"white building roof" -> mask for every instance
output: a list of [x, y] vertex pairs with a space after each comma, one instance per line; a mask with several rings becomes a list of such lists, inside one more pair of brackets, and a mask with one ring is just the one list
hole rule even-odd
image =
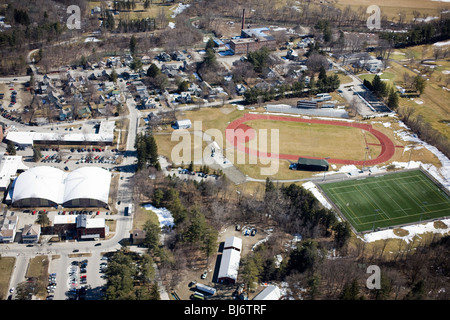
[[227, 237], [224, 244], [224, 248], [232, 247], [238, 249], [238, 250], [242, 250], [242, 239], [237, 237]]
[[218, 279], [223, 278], [228, 278], [232, 279], [237, 280], [238, 273], [240, 260], [240, 252], [233, 249], [226, 249], [228, 250], [224, 250], [218, 274]]
[[111, 178], [111, 174], [106, 170], [96, 167], [82, 167], [68, 173], [56, 168], [43, 166], [37, 166], [29, 169], [17, 177], [14, 183], [14, 188], [12, 198], [12, 203], [19, 200], [29, 198], [40, 198], [52, 201], [57, 204], [61, 204], [74, 199], [80, 199], [84, 198], [93, 199], [108, 203], [108, 198]]
[[18, 170], [25, 170], [29, 168], [22, 162], [22, 156], [12, 156], [0, 154], [0, 189], [6, 189], [9, 185], [12, 178], [14, 178]]
[[276, 286], [272, 285], [270, 285], [263, 290], [256, 296], [255, 296], [253, 300], [279, 300], [281, 297], [281, 293], [280, 289]]
[[64, 177], [65, 173], [61, 170], [53, 167], [40, 166], [31, 168], [18, 176], [15, 181], [14, 186], [14, 190], [12, 198], [12, 203], [16, 202], [16, 201], [28, 198], [37, 198], [46, 199], [58, 204], [62, 201], [64, 193]]
[[27, 145], [32, 146], [34, 141], [55, 141], [78, 142], [82, 143], [87, 142], [112, 142], [114, 137], [115, 121], [107, 121], [105, 120], [100, 122], [98, 133], [67, 133], [45, 132], [25, 132], [11, 131], [6, 135], [6, 139], [15, 143], [22, 146]]
[[184, 120], [177, 120], [177, 124], [180, 126], [188, 125], [192, 125], [192, 124], [191, 120], [187, 119], [182, 119]]
[[64, 197], [62, 203], [75, 199], [81, 199], [85, 198], [96, 199], [108, 204], [109, 191], [111, 179], [111, 175], [109, 171], [96, 167], [81, 167], [68, 174], [65, 180], [65, 188]]
[[19, 145], [32, 145], [33, 143], [33, 139], [35, 132], [19, 132], [13, 131], [7, 133], [6, 139], [15, 143]]

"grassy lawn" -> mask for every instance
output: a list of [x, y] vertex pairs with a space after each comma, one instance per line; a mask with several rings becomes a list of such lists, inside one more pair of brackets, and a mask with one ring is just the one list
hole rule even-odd
[[47, 293], [45, 288], [48, 276], [49, 261], [47, 256], [36, 256], [30, 260], [26, 276], [28, 278], [34, 278], [38, 279], [37, 286], [35, 293], [40, 299], [45, 299]]
[[[257, 131], [263, 129], [267, 129], [268, 135], [268, 145], [269, 149], [271, 138], [270, 134], [271, 130], [278, 130], [279, 134], [279, 153], [303, 156], [324, 157], [329, 156], [335, 158], [354, 160], [363, 160], [366, 146], [364, 138], [364, 132], [357, 128], [325, 125], [321, 124], [293, 122], [287, 121], [254, 120], [245, 123]], [[369, 132], [365, 132], [365, 136], [371, 136]], [[247, 145], [251, 146], [251, 141]]]
[[136, 209], [135, 215], [133, 221], [133, 229], [142, 229], [145, 223], [149, 220], [151, 220], [154, 224], [158, 225], [159, 223], [157, 216], [157, 215], [150, 210], [146, 210], [144, 207], [140, 206], [139, 205]]
[[[437, 60], [435, 69], [426, 76], [427, 82], [424, 93], [420, 96], [414, 95], [400, 97], [399, 102], [400, 108], [411, 107], [415, 108], [415, 117], [419, 115], [422, 116], [424, 121], [429, 123], [438, 131], [450, 139], [450, 131], [447, 122], [450, 122], [450, 105], [448, 102], [450, 99], [450, 92], [442, 87], [446, 87], [445, 79], [450, 76], [443, 73], [443, 71], [450, 70], [450, 61], [444, 60]], [[412, 77], [418, 75], [413, 70], [420, 67], [417, 64], [409, 66], [409, 61], [396, 62], [392, 61], [389, 68], [383, 72], [380, 78], [387, 81], [388, 85], [405, 87], [404, 78], [405, 73]], [[417, 59], [421, 59], [424, 46], [418, 46], [402, 50], [408, 50], [412, 51]], [[372, 81], [374, 74], [362, 74], [358, 76], [363, 80], [365, 79]], [[427, 54], [423, 56], [430, 59], [431, 46], [428, 46]]]
[[[274, 121], [264, 121], [260, 120], [247, 122], [255, 129], [268, 129], [270, 135], [270, 129], [280, 129], [280, 153], [287, 153], [323, 157], [347, 158], [364, 159], [364, 151], [365, 143], [363, 134], [359, 129], [347, 127], [327, 126], [312, 124], [311, 125], [293, 122], [278, 123]], [[205, 108], [193, 111], [177, 113], [177, 119], [189, 119], [193, 122], [201, 120], [201, 128], [204, 132], [209, 129], [217, 129], [221, 131], [224, 137], [225, 130], [230, 122], [243, 116], [247, 111], [239, 111], [230, 105], [220, 108]], [[243, 174], [256, 179], [264, 179], [268, 176], [261, 174], [260, 167], [278, 167], [277, 173], [269, 177], [273, 179], [300, 179], [307, 178], [320, 173], [289, 170], [290, 161], [282, 160], [265, 165], [260, 161], [256, 164], [249, 164], [248, 155], [245, 155], [245, 164], [236, 163], [239, 155], [243, 154], [239, 151], [235, 151], [235, 165]], [[402, 129], [397, 123], [390, 118], [381, 118], [372, 123], [373, 127], [388, 136], [396, 146], [407, 146], [410, 142], [405, 142], [396, 136], [393, 132]], [[174, 130], [170, 128], [160, 132], [165, 134], [154, 134], [158, 145], [158, 153], [170, 159], [173, 148], [182, 141], [171, 141], [171, 134]], [[439, 160], [425, 148], [412, 151], [411, 160], [426, 163], [431, 163], [437, 167], [441, 166]], [[200, 151], [205, 149], [207, 143], [194, 142], [192, 132], [195, 128], [190, 128], [190, 133], [192, 151], [190, 155], [185, 155], [184, 163], [186, 167], [193, 158], [193, 150]], [[408, 162], [410, 155], [409, 151], [405, 152], [403, 148], [396, 148], [395, 154], [390, 161]], [[380, 153], [381, 147], [374, 145], [369, 145], [368, 159], [375, 158]], [[378, 143], [377, 139], [369, 133], [365, 132], [367, 143]], [[390, 122], [390, 127], [386, 127], [379, 122]], [[337, 165], [332, 170], [338, 170], [343, 166]], [[265, 111], [261, 107], [254, 111]]]
[[0, 274], [2, 275], [0, 278], [0, 300], [6, 300], [8, 293], [10, 279], [13, 271], [15, 262], [15, 258], [13, 257], [1, 257], [0, 260]]
[[414, 170], [379, 176], [341, 182], [325, 183], [320, 186], [358, 232], [410, 223], [447, 216], [450, 214], [450, 197], [446, 194], [436, 185], [420, 170]]

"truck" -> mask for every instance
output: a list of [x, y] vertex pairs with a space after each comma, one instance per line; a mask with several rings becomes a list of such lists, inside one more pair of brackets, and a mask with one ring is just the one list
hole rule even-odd
[[125, 208], [124, 210], [124, 214], [125, 216], [129, 216], [132, 215], [132, 204], [128, 204]]

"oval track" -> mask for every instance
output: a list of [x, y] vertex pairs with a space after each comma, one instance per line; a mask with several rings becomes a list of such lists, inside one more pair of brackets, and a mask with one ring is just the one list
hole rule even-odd
[[274, 158], [297, 161], [299, 157], [314, 159], [324, 159], [321, 157], [314, 157], [298, 155], [269, 153], [260, 152], [243, 145], [256, 134], [253, 132], [246, 132], [253, 129], [243, 123], [253, 120], [261, 120], [286, 121], [321, 124], [335, 126], [343, 126], [359, 128], [368, 132], [377, 138], [381, 147], [381, 152], [375, 159], [365, 160], [352, 160], [332, 158], [328, 159], [328, 163], [350, 165], [373, 165], [385, 162], [391, 159], [395, 152], [395, 147], [392, 141], [383, 133], [375, 129], [369, 124], [360, 123], [329, 120], [311, 119], [296, 118], [292, 117], [270, 115], [254, 114], [245, 114], [244, 116], [231, 122], [226, 129], [226, 139], [230, 142], [239, 150], [251, 155], [255, 155], [259, 157]]

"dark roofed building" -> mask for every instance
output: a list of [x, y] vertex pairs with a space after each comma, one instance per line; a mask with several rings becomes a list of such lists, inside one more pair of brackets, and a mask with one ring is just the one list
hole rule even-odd
[[303, 158], [299, 157], [298, 162], [292, 165], [291, 166], [292, 169], [310, 171], [328, 171], [329, 167], [329, 164], [327, 160], [323, 159], [317, 159]]

